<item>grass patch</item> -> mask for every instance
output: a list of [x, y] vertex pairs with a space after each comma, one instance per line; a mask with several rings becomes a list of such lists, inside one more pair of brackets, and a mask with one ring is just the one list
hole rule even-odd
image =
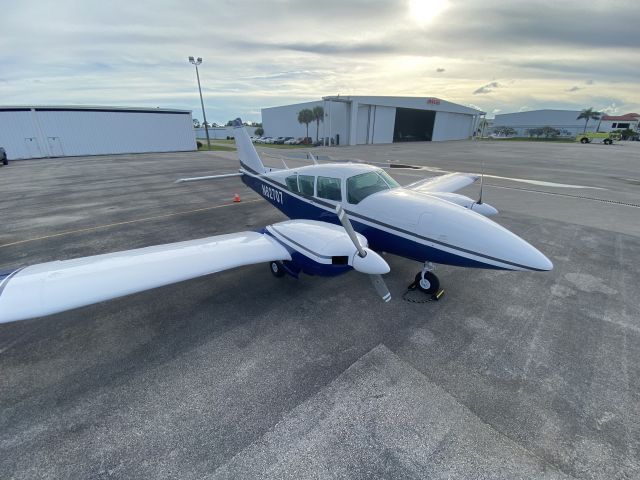
[[257, 147], [275, 148], [278, 149], [292, 149], [309, 148], [313, 148], [312, 145], [295, 145], [273, 144], [256, 144]]

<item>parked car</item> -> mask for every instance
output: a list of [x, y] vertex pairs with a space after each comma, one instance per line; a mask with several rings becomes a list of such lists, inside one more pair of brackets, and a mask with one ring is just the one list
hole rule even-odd
[[288, 137], [284, 142], [284, 144], [289, 145], [296, 145], [300, 143], [301, 139], [296, 139], [292, 137]]
[[3, 165], [8, 165], [8, 160], [6, 152], [4, 148], [2, 147], [0, 147], [0, 160], [1, 160]]

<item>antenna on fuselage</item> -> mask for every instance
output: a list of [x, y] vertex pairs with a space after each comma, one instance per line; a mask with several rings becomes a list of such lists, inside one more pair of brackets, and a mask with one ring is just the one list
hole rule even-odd
[[480, 188], [479, 199], [477, 203], [478, 205], [482, 204], [483, 187], [484, 173], [484, 159], [482, 159], [482, 164]]

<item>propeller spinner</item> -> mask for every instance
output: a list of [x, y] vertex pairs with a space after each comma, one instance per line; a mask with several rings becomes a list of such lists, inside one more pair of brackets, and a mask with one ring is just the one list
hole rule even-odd
[[368, 274], [373, 285], [380, 297], [386, 302], [391, 301], [391, 295], [381, 275], [390, 271], [388, 264], [375, 252], [367, 248], [362, 246], [356, 233], [346, 213], [341, 205], [336, 205], [336, 212], [343, 227], [356, 248], [357, 253], [352, 260], [352, 265], [355, 270]]

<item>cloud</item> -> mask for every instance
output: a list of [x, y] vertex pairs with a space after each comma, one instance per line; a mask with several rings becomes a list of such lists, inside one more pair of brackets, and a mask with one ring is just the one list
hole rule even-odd
[[477, 89], [473, 92], [474, 95], [491, 93], [494, 89], [500, 88], [503, 86], [502, 85], [495, 81], [487, 84]]
[[[435, 96], [462, 104], [487, 98], [484, 110], [517, 111], [522, 104], [535, 108], [585, 108], [576, 102], [609, 105], [614, 97], [623, 111], [640, 111], [640, 95], [636, 86], [640, 73], [639, 2], [626, 2], [622, 11], [600, 3], [587, 4], [578, 0], [528, 2], [507, 2], [503, 0], [449, 1], [447, 10], [426, 28], [410, 16], [407, 0], [324, 0], [320, 9], [315, 0], [257, 0], [202, 2], [192, 9], [179, 0], [90, 2], [33, 0], [26, 2], [4, 2], [0, 50], [2, 98], [15, 104], [92, 104], [171, 107], [201, 111], [194, 69], [187, 61], [187, 55], [203, 56], [200, 74], [208, 121], [224, 122], [239, 115], [248, 120], [260, 120], [256, 112], [265, 107], [312, 100], [328, 94]], [[585, 89], [577, 99], [563, 91], [569, 84]], [[602, 24], [616, 25], [615, 29], [601, 29]], [[498, 76], [506, 81], [485, 83]], [[603, 98], [584, 99], [587, 93]], [[597, 91], [584, 87], [598, 83]]]

